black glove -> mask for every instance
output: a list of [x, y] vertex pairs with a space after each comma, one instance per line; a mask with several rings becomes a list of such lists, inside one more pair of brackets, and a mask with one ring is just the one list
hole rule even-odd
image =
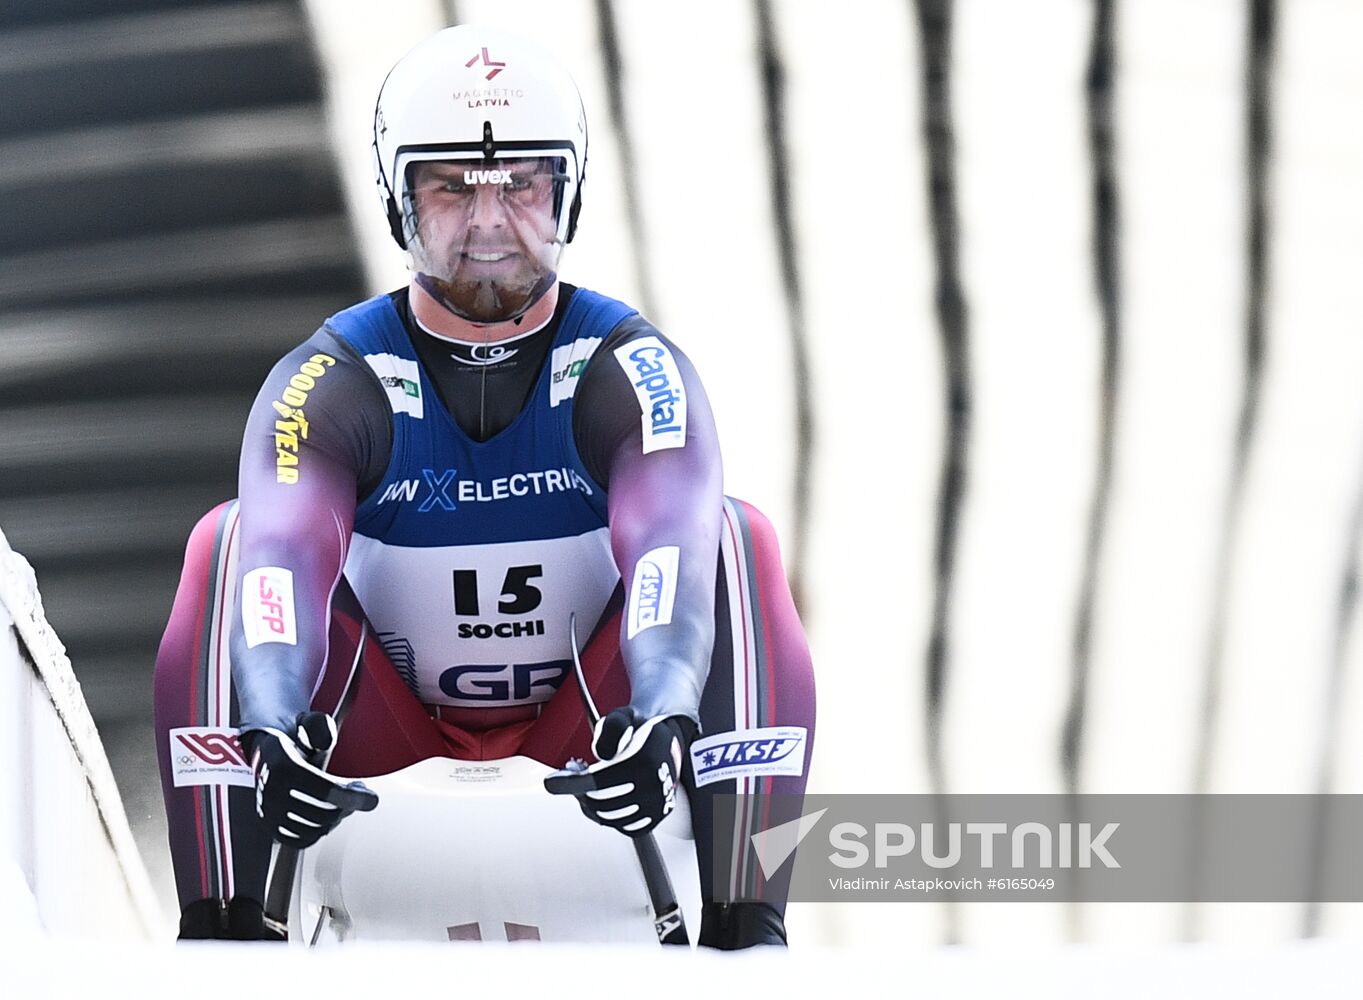
[[303, 849], [311, 846], [353, 811], [371, 811], [378, 805], [378, 796], [359, 781], [347, 781], [325, 773], [312, 761], [322, 761], [336, 740], [336, 725], [331, 716], [320, 712], [306, 712], [298, 716], [295, 738], [273, 728], [254, 729], [241, 733], [241, 739], [249, 754], [255, 776], [257, 813], [265, 822], [273, 838], [281, 843]]
[[633, 838], [644, 835], [673, 810], [685, 754], [694, 730], [692, 721], [682, 716], [656, 716], [644, 720], [634, 708], [627, 706], [611, 711], [596, 724], [592, 748], [599, 762], [588, 767], [569, 768], [548, 776], [543, 781], [550, 794], [575, 794], [584, 814], [597, 823], [619, 830]]

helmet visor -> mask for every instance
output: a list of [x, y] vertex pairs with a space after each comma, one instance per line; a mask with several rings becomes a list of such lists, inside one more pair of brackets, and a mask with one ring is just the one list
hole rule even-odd
[[478, 323], [497, 323], [520, 316], [553, 285], [562, 248], [559, 223], [569, 176], [562, 157], [548, 157], [418, 161], [405, 170], [404, 219], [418, 283], [457, 315]]

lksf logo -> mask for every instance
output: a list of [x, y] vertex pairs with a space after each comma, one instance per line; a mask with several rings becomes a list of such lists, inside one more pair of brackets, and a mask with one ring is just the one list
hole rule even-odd
[[692, 744], [691, 755], [697, 787], [728, 779], [783, 775], [797, 776], [803, 773], [807, 730], [803, 727], [764, 727], [703, 737]]
[[497, 170], [465, 170], [463, 176], [465, 184], [472, 185], [507, 185], [512, 183], [512, 171], [496, 169]]
[[739, 740], [711, 747], [702, 756], [702, 772], [736, 764], [746, 764], [757, 765], [773, 763], [785, 759], [800, 743], [799, 739], [767, 739], [763, 740]]
[[630, 597], [627, 609], [627, 637], [632, 638], [643, 630], [671, 622], [677, 582], [680, 550], [678, 546], [665, 546], [651, 550], [643, 555], [636, 564], [630, 590]]
[[641, 624], [646, 625], [657, 624], [665, 578], [661, 567], [653, 562], [641, 562], [639, 570], [640, 587], [639, 616]]

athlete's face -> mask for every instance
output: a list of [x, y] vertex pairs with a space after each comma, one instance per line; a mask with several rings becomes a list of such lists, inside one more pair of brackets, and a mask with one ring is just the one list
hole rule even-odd
[[562, 182], [552, 159], [476, 161], [421, 162], [412, 168], [410, 189], [418, 227], [412, 248], [420, 282], [458, 314], [477, 322], [493, 323], [517, 316], [532, 304], [550, 285], [561, 247], [556, 239], [554, 211], [556, 185]]

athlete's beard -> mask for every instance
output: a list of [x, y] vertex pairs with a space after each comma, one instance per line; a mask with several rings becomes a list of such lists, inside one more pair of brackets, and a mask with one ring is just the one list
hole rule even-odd
[[503, 282], [475, 279], [447, 281], [420, 271], [415, 276], [415, 282], [436, 301], [458, 317], [477, 323], [496, 323], [518, 318], [531, 308], [557, 282], [557, 273], [551, 269], [529, 284], [509, 285]]
[[[556, 268], [562, 245], [555, 239], [550, 219], [507, 210], [505, 230], [481, 233], [468, 228], [465, 220], [432, 212], [420, 227], [412, 249], [417, 282], [433, 298], [456, 315], [471, 322], [488, 324], [512, 320], [524, 314], [557, 281]], [[515, 255], [508, 263], [515, 266], [502, 273], [491, 272], [469, 255], [480, 253], [505, 253], [512, 249]]]

